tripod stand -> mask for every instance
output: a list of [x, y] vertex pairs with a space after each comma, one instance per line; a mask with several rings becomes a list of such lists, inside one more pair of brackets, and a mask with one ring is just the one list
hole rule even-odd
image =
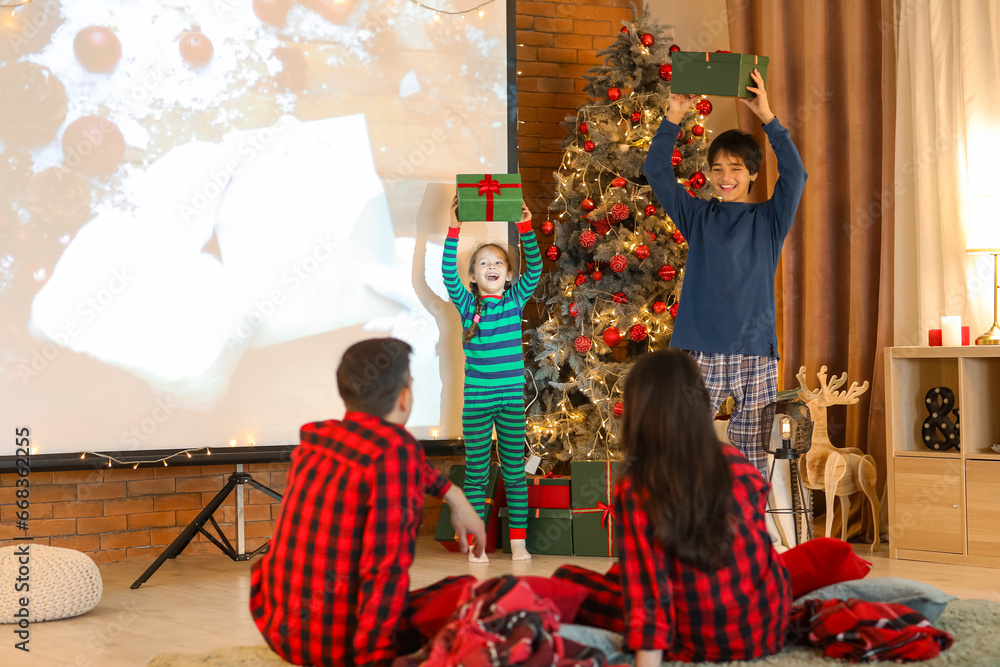
[[[282, 495], [254, 480], [250, 474], [243, 471], [243, 464], [236, 464], [236, 472], [232, 474], [224, 487], [129, 588], [137, 589], [150, 578], [168, 558], [172, 559], [181, 553], [198, 533], [202, 534], [234, 561], [245, 561], [268, 550], [269, 544], [265, 543], [250, 553], [245, 553], [244, 530], [245, 520], [243, 486], [247, 484], [279, 501]], [[234, 491], [236, 491], [236, 506], [237, 548], [233, 547], [221, 530], [213, 515]], [[206, 522], [211, 522], [218, 536], [212, 534], [205, 527]]]

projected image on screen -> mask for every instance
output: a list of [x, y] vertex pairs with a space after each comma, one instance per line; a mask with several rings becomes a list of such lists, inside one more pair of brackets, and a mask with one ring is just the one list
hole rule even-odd
[[459, 171], [505, 172], [508, 134], [505, 6], [492, 2], [487, 15], [438, 16], [408, 0], [301, 0], [294, 2], [135, 0], [37, 2], [0, 16], [0, 277], [0, 430], [30, 424], [42, 453], [296, 442], [299, 423], [339, 416], [342, 410], [333, 374], [342, 350], [358, 339], [389, 334], [411, 342], [417, 402], [409, 424], [419, 436], [457, 437], [459, 426], [448, 397], [461, 366], [446, 358], [449, 317], [440, 271], [441, 245], [447, 224], [448, 185]]

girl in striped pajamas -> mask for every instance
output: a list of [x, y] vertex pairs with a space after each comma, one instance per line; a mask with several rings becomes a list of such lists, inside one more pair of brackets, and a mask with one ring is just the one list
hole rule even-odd
[[[483, 244], [472, 255], [468, 270], [471, 292], [462, 285], [457, 268], [457, 252], [460, 223], [457, 218], [457, 198], [453, 201], [451, 222], [444, 248], [442, 271], [449, 297], [459, 311], [464, 332], [465, 370], [464, 403], [462, 415], [466, 455], [465, 495], [482, 517], [486, 517], [485, 496], [494, 424], [497, 434], [499, 455], [510, 515], [510, 541], [513, 560], [527, 560], [531, 557], [526, 548], [527, 494], [524, 464], [525, 419], [524, 408], [524, 368], [521, 325], [523, 308], [539, 281], [542, 265], [536, 238], [531, 227], [531, 212], [523, 205], [521, 221], [517, 225], [526, 255], [526, 272], [512, 287], [512, 261], [507, 248], [494, 244]], [[470, 549], [469, 560], [475, 562], [488, 562], [486, 555], [477, 560]]]

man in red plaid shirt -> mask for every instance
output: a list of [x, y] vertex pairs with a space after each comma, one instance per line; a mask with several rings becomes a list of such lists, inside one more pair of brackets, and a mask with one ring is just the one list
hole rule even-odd
[[425, 492], [443, 498], [451, 507], [452, 522], [464, 552], [468, 548], [466, 534], [473, 535], [476, 555], [481, 557], [485, 543], [485, 526], [460, 489], [428, 464], [420, 444], [403, 428], [413, 401], [409, 364], [410, 345], [394, 338], [365, 340], [347, 349], [337, 372], [338, 387], [347, 409], [344, 419], [306, 424], [301, 429], [301, 443], [294, 451], [285, 494], [268, 553], [252, 566], [250, 609], [257, 626], [272, 649], [284, 659], [297, 665], [389, 665], [395, 657], [394, 642], [397, 622], [406, 604], [409, 585], [408, 568], [412, 562]]

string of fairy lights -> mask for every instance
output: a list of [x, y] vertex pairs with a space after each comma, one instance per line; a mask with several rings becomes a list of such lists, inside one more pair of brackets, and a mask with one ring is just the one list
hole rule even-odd
[[467, 9], [459, 10], [447, 10], [430, 6], [417, 0], [410, 0], [411, 3], [427, 10], [435, 12], [434, 17], [434, 21], [440, 21], [442, 15], [456, 15], [465, 18], [465, 15], [475, 11], [481, 19], [485, 16], [485, 11], [483, 8], [493, 3], [496, 0], [486, 0], [475, 6]]
[[[162, 465], [167, 468], [171, 460], [185, 455], [187, 459], [193, 458], [191, 454], [202, 453], [211, 457], [212, 452], [210, 447], [204, 446], [195, 448], [186, 449], [171, 453], [162, 457], [138, 460], [124, 460], [106, 453], [85, 451], [80, 454], [80, 459], [85, 460], [89, 457], [99, 459], [107, 463], [107, 468], [113, 468], [115, 464], [122, 466], [131, 466], [134, 470], [143, 465]], [[242, 446], [256, 446], [255, 440], [250, 440]], [[231, 447], [236, 447], [239, 443], [234, 439], [227, 444]]]

